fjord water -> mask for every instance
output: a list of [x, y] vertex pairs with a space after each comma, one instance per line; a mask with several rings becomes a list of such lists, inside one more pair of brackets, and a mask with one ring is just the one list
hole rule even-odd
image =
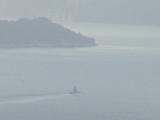
[[[95, 38], [98, 45], [99, 46], [87, 48], [33, 48], [9, 49], [0, 49], [0, 118], [4, 120], [83, 120], [150, 120], [152, 119], [159, 120], [160, 104], [160, 97], [159, 90], [160, 78], [159, 74], [160, 68], [160, 27], [150, 26], [111, 25], [98, 23], [58, 22], [61, 24], [77, 32], [80, 32], [88, 36]], [[72, 95], [68, 94], [72, 90], [74, 85], [76, 85], [81, 94]]]

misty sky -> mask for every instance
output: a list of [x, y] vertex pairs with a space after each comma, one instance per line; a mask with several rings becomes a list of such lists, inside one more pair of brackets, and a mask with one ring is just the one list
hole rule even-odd
[[133, 24], [150, 24], [159, 25], [160, 23], [160, 9], [159, 4], [160, 6], [160, 1], [158, 0], [22, 0], [1, 0], [0, 3], [0, 18], [3, 19], [5, 18], [10, 19], [21, 18], [19, 17], [33, 18], [41, 16], [59, 19], [72, 20], [84, 21], [91, 22], [104, 22], [108, 23]]

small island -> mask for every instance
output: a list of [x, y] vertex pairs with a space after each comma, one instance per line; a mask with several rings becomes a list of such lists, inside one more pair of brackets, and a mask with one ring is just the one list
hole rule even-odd
[[20, 19], [16, 21], [12, 21], [2, 20], [0, 22], [0, 48], [11, 47], [88, 47], [95, 46], [96, 44], [94, 38], [90, 38], [82, 35], [83, 34], [77, 33], [76, 33], [58, 24], [54, 23], [50, 20], [46, 18], [40, 17], [42, 18], [37, 18], [32, 20], [26, 19]]

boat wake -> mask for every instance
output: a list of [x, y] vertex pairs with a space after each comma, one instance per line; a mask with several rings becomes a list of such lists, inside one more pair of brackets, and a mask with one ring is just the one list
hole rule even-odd
[[13, 104], [17, 103], [18, 104], [23, 103], [27, 103], [41, 101], [53, 99], [61, 97], [69, 96], [69, 94], [65, 93], [61, 93], [57, 94], [51, 94], [37, 95], [23, 96], [19, 97], [7, 98], [1, 98], [0, 100], [0, 104], [9, 104], [9, 103]]

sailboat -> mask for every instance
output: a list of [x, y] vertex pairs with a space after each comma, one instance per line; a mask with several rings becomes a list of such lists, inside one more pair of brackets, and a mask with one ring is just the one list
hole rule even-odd
[[78, 92], [76, 86], [74, 86], [73, 91], [69, 92], [69, 94], [76, 94], [81, 92]]

